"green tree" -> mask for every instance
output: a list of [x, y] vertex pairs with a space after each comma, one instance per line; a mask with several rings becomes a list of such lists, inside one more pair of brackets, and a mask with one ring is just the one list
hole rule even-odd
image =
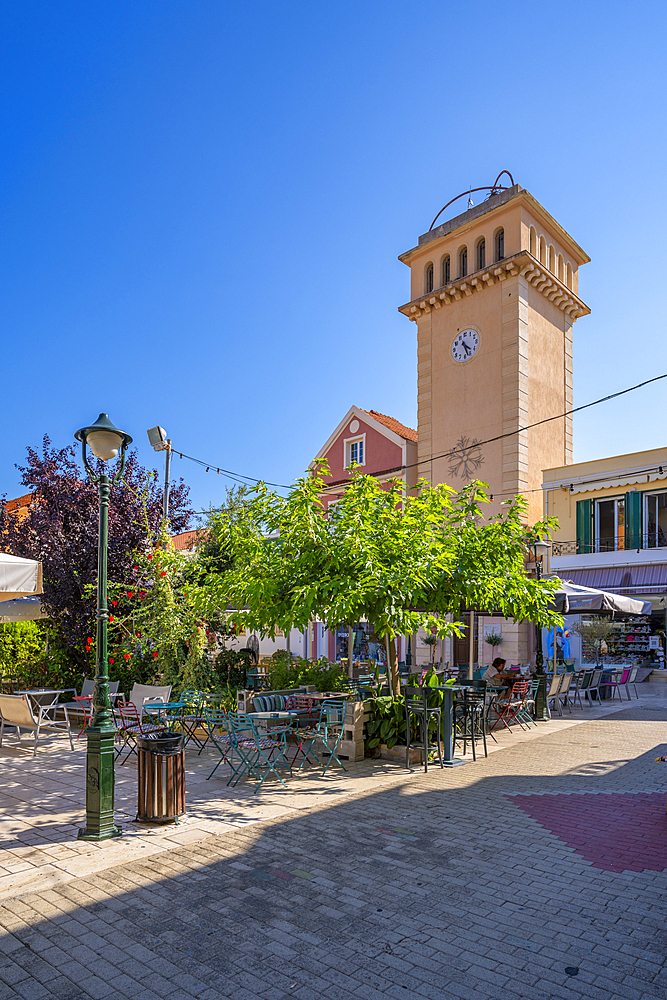
[[390, 650], [392, 691], [399, 689], [394, 636], [415, 633], [421, 626], [438, 636], [461, 633], [462, 623], [455, 621], [463, 606], [497, 610], [515, 621], [531, 620], [547, 626], [562, 620], [548, 605], [557, 583], [528, 579], [524, 569], [526, 544], [535, 533], [546, 535], [554, 525], [553, 519], [541, 521], [528, 531], [524, 523], [528, 504], [522, 496], [505, 503], [501, 513], [483, 521], [483, 505], [490, 502], [483, 483], [474, 483], [457, 492], [444, 485], [432, 486], [422, 481], [408, 496], [401, 480], [385, 483], [355, 471], [339, 503], [325, 510], [320, 498], [326, 488], [324, 465], [297, 482], [286, 498], [271, 492], [262, 484], [244, 496], [242, 503], [211, 515], [211, 531], [230, 561], [229, 569], [209, 577], [197, 593], [196, 603], [204, 615], [236, 608], [246, 627], [273, 637], [277, 630], [303, 629], [316, 617], [332, 628], [365, 618], [378, 636], [386, 637]]

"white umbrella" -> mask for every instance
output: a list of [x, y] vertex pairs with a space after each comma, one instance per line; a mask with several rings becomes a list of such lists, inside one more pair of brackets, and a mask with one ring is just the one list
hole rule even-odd
[[0, 602], [0, 624], [4, 624], [12, 622], [44, 619], [48, 617], [42, 606], [40, 595], [34, 595], [13, 600]]
[[647, 602], [601, 590], [585, 587], [572, 582], [559, 580], [560, 587], [554, 596], [554, 603], [558, 611], [564, 614], [591, 613], [601, 615], [617, 613], [631, 615], [647, 615], [651, 613], [652, 607], [651, 602]]
[[42, 593], [42, 569], [41, 562], [0, 552], [0, 597], [6, 601]]

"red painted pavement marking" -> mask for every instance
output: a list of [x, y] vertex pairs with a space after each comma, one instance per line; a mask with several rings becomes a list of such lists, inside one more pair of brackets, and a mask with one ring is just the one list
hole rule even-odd
[[547, 795], [513, 795], [510, 799], [535, 820], [579, 853], [596, 868], [614, 872], [651, 870], [662, 871], [667, 869], [667, 819], [664, 793], [603, 793], [597, 794]]

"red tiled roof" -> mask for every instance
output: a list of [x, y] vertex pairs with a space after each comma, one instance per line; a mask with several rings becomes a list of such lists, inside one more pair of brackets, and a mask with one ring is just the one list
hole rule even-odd
[[183, 532], [173, 536], [171, 539], [174, 549], [179, 550], [189, 550], [195, 546], [199, 537], [202, 533], [202, 529], [196, 529]]
[[5, 501], [5, 507], [8, 513], [14, 512], [29, 507], [33, 498], [31, 493], [16, 498]]
[[418, 438], [417, 431], [404, 425], [396, 419], [373, 410], [367, 411], [363, 410], [379, 422], [405, 439], [417, 442]]

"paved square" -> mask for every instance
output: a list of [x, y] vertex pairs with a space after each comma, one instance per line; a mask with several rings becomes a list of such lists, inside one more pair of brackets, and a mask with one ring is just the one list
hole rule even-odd
[[[126, 862], [118, 861], [119, 844], [98, 847], [82, 878], [62, 864], [59, 852], [72, 848], [72, 833], [44, 845], [35, 826], [36, 853], [53, 849], [54, 884], [34, 890], [25, 882], [0, 901], [0, 999], [129, 997], [144, 1000], [242, 1000], [424, 998], [428, 1000], [547, 1000], [578, 997], [635, 1000], [667, 999], [667, 871], [651, 869], [612, 871], [590, 852], [583, 831], [596, 829], [585, 821], [574, 836], [568, 826], [582, 817], [581, 803], [596, 801], [608, 861], [617, 847], [621, 865], [640, 834], [661, 857], [665, 849], [665, 828], [652, 822], [654, 801], [663, 815], [667, 768], [653, 760], [667, 751], [667, 707], [664, 692], [651, 696], [643, 689], [641, 701], [595, 719], [584, 711], [521, 739], [508, 734], [499, 752], [452, 770], [411, 771], [370, 760], [324, 780], [312, 774], [284, 789], [228, 793], [222, 780], [209, 796], [207, 822], [220, 822], [212, 836], [194, 822], [192, 842], [162, 842], [159, 850], [138, 856], [130, 835]], [[548, 828], [548, 804], [575, 803]], [[46, 757], [38, 780], [42, 811], [49, 810], [49, 789], [41, 784]], [[543, 812], [534, 815], [523, 806], [540, 802]], [[617, 804], [635, 805], [632, 816]], [[43, 878], [35, 866], [27, 877]]]

